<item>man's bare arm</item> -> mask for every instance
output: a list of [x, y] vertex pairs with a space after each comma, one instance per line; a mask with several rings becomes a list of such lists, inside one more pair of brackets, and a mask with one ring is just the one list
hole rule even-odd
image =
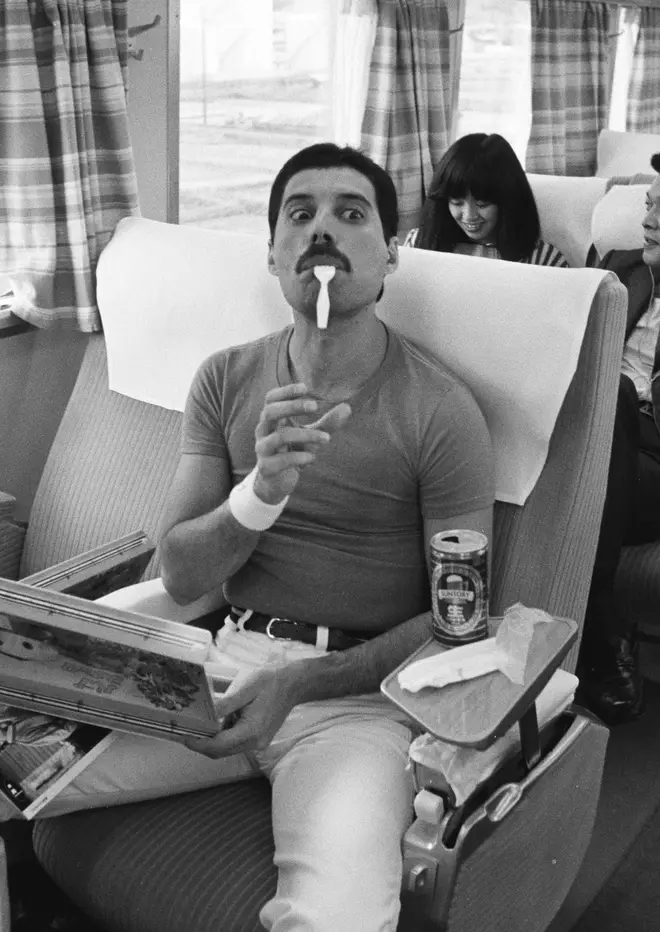
[[183, 455], [177, 470], [170, 494], [171, 506], [165, 521], [160, 545], [161, 571], [164, 586], [175, 601], [185, 604], [218, 587], [244, 564], [256, 547], [260, 534], [243, 527], [231, 514], [227, 501], [231, 485], [226, 462], [213, 456]]
[[216, 712], [221, 719], [238, 712], [238, 717], [233, 724], [210, 739], [191, 739], [185, 743], [192, 749], [213, 758], [266, 748], [293, 707], [301, 703], [378, 692], [382, 679], [428, 639], [431, 633], [431, 612], [415, 617], [361, 645], [314, 659], [295, 661], [283, 666], [267, 666], [240, 678], [240, 684], [216, 701]]
[[378, 692], [383, 679], [408, 657], [430, 637], [432, 632], [432, 616], [430, 612], [426, 612], [398, 625], [386, 632], [365, 643], [341, 652], [333, 652], [318, 658], [293, 662], [286, 667], [284, 673], [289, 673], [294, 681], [292, 687], [295, 700], [294, 704]]

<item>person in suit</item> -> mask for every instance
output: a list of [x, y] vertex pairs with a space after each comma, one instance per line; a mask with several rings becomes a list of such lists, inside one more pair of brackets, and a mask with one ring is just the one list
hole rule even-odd
[[568, 267], [567, 261], [556, 247], [540, 239], [540, 222], [536, 201], [525, 172], [511, 145], [499, 134], [472, 133], [457, 139], [446, 151], [437, 166], [421, 214], [420, 227], [409, 231], [403, 245], [444, 252], [450, 252], [546, 266]]
[[[600, 267], [615, 272], [628, 291], [627, 324], [607, 490], [594, 571], [592, 579], [579, 664], [580, 699], [610, 726], [629, 721], [641, 715], [643, 703], [642, 682], [637, 663], [634, 628], [626, 618], [625, 607], [617, 603], [614, 581], [623, 545], [660, 540], [660, 340], [660, 174], [654, 178], [647, 192], [646, 211], [643, 221], [644, 244], [642, 249], [612, 251], [603, 257]], [[660, 152], [651, 157], [651, 166], [656, 173], [660, 172]]]

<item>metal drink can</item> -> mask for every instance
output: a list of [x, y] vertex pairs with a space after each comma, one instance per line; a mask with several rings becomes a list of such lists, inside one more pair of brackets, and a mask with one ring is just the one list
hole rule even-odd
[[470, 530], [455, 529], [441, 532], [432, 537], [430, 545], [430, 560], [432, 571], [431, 590], [434, 638], [443, 645], [453, 647], [488, 638], [488, 539], [484, 534]]

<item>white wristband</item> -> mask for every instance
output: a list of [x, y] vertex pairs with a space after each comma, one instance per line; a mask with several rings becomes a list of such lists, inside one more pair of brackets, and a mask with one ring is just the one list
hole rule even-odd
[[288, 500], [288, 495], [282, 501], [274, 505], [267, 504], [258, 497], [254, 490], [254, 484], [257, 473], [256, 466], [245, 478], [231, 490], [228, 500], [229, 508], [236, 521], [249, 530], [262, 531], [272, 526], [282, 512]]

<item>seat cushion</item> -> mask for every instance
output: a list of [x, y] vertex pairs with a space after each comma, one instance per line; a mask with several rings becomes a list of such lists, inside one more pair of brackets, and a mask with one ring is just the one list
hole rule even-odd
[[100, 926], [114, 932], [263, 932], [257, 912], [274, 892], [276, 883], [270, 810], [270, 785], [261, 778], [158, 800], [90, 811], [36, 822], [33, 837], [36, 856], [58, 885]]

